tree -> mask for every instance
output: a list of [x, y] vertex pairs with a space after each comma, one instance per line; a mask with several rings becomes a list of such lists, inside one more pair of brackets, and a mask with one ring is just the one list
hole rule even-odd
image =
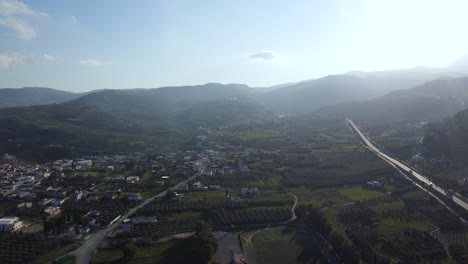
[[345, 264], [356, 264], [360, 263], [360, 258], [356, 248], [350, 243], [348, 242], [346, 242], [342, 244], [341, 256]]
[[124, 256], [126, 262], [127, 262], [134, 257], [135, 253], [136, 255], [137, 248], [134, 243], [129, 242], [125, 244], [122, 249]]
[[296, 215], [296, 217], [300, 219], [305, 218], [308, 212], [308, 208], [307, 205], [301, 204], [299, 205], [297, 205], [294, 211]]
[[338, 233], [340, 232], [332, 231], [329, 237], [330, 243], [338, 254], [342, 254], [342, 250], [345, 239], [342, 234]]
[[199, 221], [196, 222], [194, 227], [195, 231], [195, 237], [194, 235], [196, 241], [193, 246], [195, 246], [194, 251], [197, 255], [204, 263], [208, 263], [213, 255], [217, 252], [218, 244], [216, 237], [212, 234], [210, 226], [205, 222]]

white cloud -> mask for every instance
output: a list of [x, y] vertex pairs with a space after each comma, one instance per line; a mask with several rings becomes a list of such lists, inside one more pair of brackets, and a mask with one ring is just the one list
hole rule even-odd
[[73, 23], [77, 23], [77, 19], [76, 16], [72, 15], [71, 18], [71, 19]]
[[258, 60], [264, 60], [266, 61], [273, 60], [279, 57], [279, 53], [278, 55], [276, 52], [268, 50], [262, 50], [257, 52], [249, 54], [248, 57], [249, 59]]
[[42, 54], [44, 55], [42, 56], [45, 61], [50, 62], [56, 62], [58, 59], [58, 57], [50, 54], [44, 53], [46, 54]]
[[9, 68], [10, 66], [18, 64], [22, 64], [26, 62], [26, 58], [22, 55], [18, 54], [0, 54], [0, 70], [3, 69]]
[[89, 66], [94, 67], [101, 66], [107, 64], [109, 64], [110, 63], [101, 61], [97, 60], [91, 59], [88, 59], [84, 60], [80, 60], [79, 63], [80, 64], [85, 66]]
[[21, 39], [28, 40], [32, 39], [36, 37], [37, 33], [36, 29], [32, 26], [30, 24], [29, 20], [47, 16], [47, 14], [38, 12], [32, 9], [26, 4], [19, 1], [9, 0], [0, 0], [0, 25], [10, 29], [16, 32]]

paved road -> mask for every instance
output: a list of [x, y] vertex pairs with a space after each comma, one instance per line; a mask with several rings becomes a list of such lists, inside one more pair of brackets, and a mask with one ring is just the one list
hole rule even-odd
[[[257, 263], [254, 252], [252, 241], [252, 237], [256, 234], [260, 232], [265, 231], [271, 228], [278, 228], [277, 226], [273, 227], [269, 227], [271, 226], [269, 225], [266, 227], [258, 230], [252, 233], [246, 238], [245, 237], [241, 235], [239, 239], [243, 239], [247, 242], [245, 243], [246, 249], [245, 247], [246, 252], [244, 252], [249, 264], [255, 264]], [[298, 199], [296, 195], [292, 193], [289, 193], [289, 195], [293, 196], [294, 200], [294, 203], [291, 209], [292, 213], [292, 215], [290, 219], [282, 223], [286, 224], [296, 219], [297, 217], [295, 213], [295, 209], [297, 205], [298, 201]]]
[[[90, 263], [94, 251], [97, 247], [110, 233], [116, 229], [123, 220], [129, 217], [139, 209], [145, 206], [156, 199], [164, 196], [168, 192], [166, 190], [152, 197], [147, 199], [140, 204], [129, 210], [129, 212], [123, 216], [116, 222], [101, 230], [92, 235], [82, 246], [71, 252], [68, 254], [75, 256], [77, 264], [86, 264]], [[172, 187], [173, 188], [177, 188], [195, 178], [197, 176], [193, 176], [185, 180]]]
[[433, 187], [434, 190], [451, 199], [457, 204], [463, 208], [468, 211], [468, 204], [462, 196], [457, 193], [450, 191], [449, 192], [434, 184], [431, 180], [419, 173], [415, 171], [409, 166], [394, 158], [393, 158], [386, 154], [381, 152], [378, 148], [373, 145], [367, 136], [363, 134], [359, 128], [348, 118], [347, 121], [357, 133], [367, 146], [370, 149], [374, 152], [380, 157], [389, 163], [410, 174], [417, 179], [422, 182]]
[[297, 205], [298, 201], [298, 199], [296, 195], [292, 193], [289, 194], [292, 195], [294, 199], [294, 203], [291, 209], [292, 212], [292, 216], [290, 220], [288, 221], [292, 221], [296, 219], [297, 217], [295, 213], [295, 209]]

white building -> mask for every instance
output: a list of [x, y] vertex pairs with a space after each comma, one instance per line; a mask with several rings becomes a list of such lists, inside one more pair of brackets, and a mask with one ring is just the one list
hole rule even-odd
[[377, 181], [369, 181], [371, 182], [366, 182], [366, 186], [372, 188], [378, 188], [382, 187], [381, 183]]
[[48, 208], [44, 209], [44, 212], [50, 217], [54, 217], [54, 216], [59, 214], [61, 211], [60, 207], [56, 207], [50, 206]]
[[14, 231], [20, 229], [23, 225], [22, 221], [21, 220], [20, 222], [18, 217], [5, 217], [0, 219], [0, 231], [7, 231], [9, 232]]
[[140, 177], [138, 176], [130, 176], [126, 178], [126, 182], [129, 184], [133, 184], [138, 182], [140, 179]]

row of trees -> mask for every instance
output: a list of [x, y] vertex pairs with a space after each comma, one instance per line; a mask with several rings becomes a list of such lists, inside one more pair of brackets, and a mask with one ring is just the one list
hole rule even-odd
[[427, 233], [422, 232], [414, 229], [409, 229], [401, 233], [381, 232], [377, 228], [382, 218], [397, 219], [403, 222], [413, 222], [418, 220], [421, 215], [410, 208], [402, 209], [388, 209], [378, 214], [368, 207], [360, 204], [347, 209], [343, 210], [338, 213], [338, 221], [346, 227], [346, 235], [352, 242], [359, 251], [361, 259], [366, 263], [391, 263], [396, 261], [398, 263], [416, 263], [432, 261], [445, 261], [447, 257], [446, 253], [441, 243]]
[[[161, 263], [185, 263], [204, 264], [209, 263], [213, 256], [216, 252], [218, 247], [218, 242], [215, 236], [212, 234], [210, 226], [206, 223], [201, 221], [194, 221], [196, 222], [189, 227], [196, 232], [192, 237], [175, 241], [172, 246], [163, 252], [161, 258]], [[134, 258], [138, 250], [138, 246], [131, 242], [127, 242], [121, 246], [125, 263], [129, 262], [130, 260]]]
[[52, 250], [60, 245], [61, 241], [57, 240], [53, 240], [42, 237], [36, 235], [17, 233], [0, 232], [0, 263], [28, 263], [32, 261], [39, 256], [44, 254]]
[[[263, 197], [260, 199], [251, 200], [233, 201], [227, 199], [207, 200], [209, 199], [203, 200], [157, 200], [138, 210], [138, 215], [153, 215], [156, 213], [181, 212], [185, 212], [189, 210], [196, 211], [210, 211], [218, 209], [239, 209], [253, 207], [275, 207], [293, 205], [293, 200], [291, 196], [283, 195], [281, 196]], [[167, 193], [171, 195], [171, 192]]]
[[315, 207], [312, 205], [300, 205], [296, 207], [295, 213], [297, 217], [303, 220], [305, 229], [311, 232], [316, 232], [326, 238], [335, 251], [342, 259], [345, 263], [356, 264], [360, 263], [361, 258], [359, 252], [351, 242], [341, 233], [333, 228], [319, 208]]
[[287, 207], [278, 207], [274, 208], [253, 208], [241, 210], [225, 210], [214, 212], [209, 214], [208, 220], [212, 226], [242, 225], [256, 224], [271, 223], [279, 222], [289, 220], [291, 217], [291, 210]]

